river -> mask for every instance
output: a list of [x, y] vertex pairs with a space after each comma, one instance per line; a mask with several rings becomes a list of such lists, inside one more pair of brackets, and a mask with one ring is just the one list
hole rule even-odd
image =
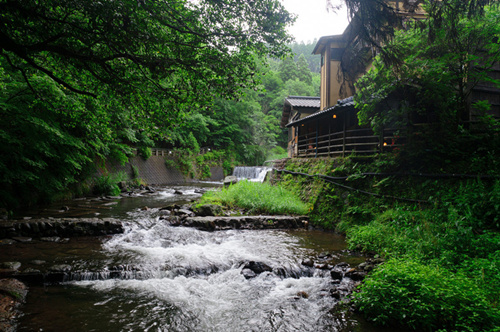
[[[344, 262], [353, 265], [360, 263], [364, 258], [347, 252], [343, 236], [317, 231], [236, 230], [205, 232], [191, 228], [173, 227], [159, 219], [159, 208], [176, 203], [182, 203], [199, 197], [197, 186], [159, 189], [155, 194], [131, 198], [111, 199], [105, 204], [90, 204], [87, 210], [78, 210], [78, 215], [91, 215], [110, 216], [121, 219], [125, 224], [125, 233], [108, 237], [72, 238], [66, 243], [31, 242], [5, 246], [0, 258], [4, 261], [13, 256], [27, 269], [66, 263], [72, 267], [66, 282], [52, 285], [32, 285], [18, 325], [18, 331], [264, 331], [377, 331], [364, 325], [358, 317], [347, 315], [332, 295], [332, 290], [343, 292], [353, 285], [349, 277], [333, 283], [328, 270], [307, 267], [302, 262], [324, 256], [332, 265]], [[242, 273], [243, 266], [250, 261], [267, 264], [273, 269], [248, 280]], [[183, 195], [174, 194], [175, 190], [182, 191]], [[83, 206], [81, 200], [73, 206]], [[77, 210], [71, 205], [69, 211]]]

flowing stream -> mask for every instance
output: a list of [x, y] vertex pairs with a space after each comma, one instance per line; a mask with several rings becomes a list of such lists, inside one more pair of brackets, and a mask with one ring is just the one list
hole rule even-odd
[[[351, 256], [346, 250], [342, 236], [324, 232], [300, 230], [290, 231], [263, 231], [237, 230], [205, 232], [190, 228], [173, 227], [159, 219], [159, 207], [199, 197], [193, 188], [182, 187], [186, 195], [176, 196], [170, 188], [147, 197], [120, 199], [107, 214], [123, 220], [126, 225], [126, 233], [106, 238], [75, 238], [66, 243], [55, 244], [47, 243], [20, 244], [2, 253], [17, 256], [24, 266], [39, 264], [68, 264], [73, 267], [65, 283], [31, 287], [18, 327], [19, 331], [228, 331], [376, 331], [364, 328], [360, 321], [346, 315], [337, 305], [339, 300], [331, 296], [332, 289], [347, 289], [351, 280], [345, 278], [334, 285], [328, 271], [304, 266], [302, 262], [328, 251], [331, 264], [346, 262], [353, 265], [362, 261], [361, 257]], [[273, 269], [248, 280], [242, 273], [243, 265], [251, 261], [265, 264]]]
[[238, 180], [246, 179], [250, 181], [259, 182], [263, 182], [268, 172], [272, 170], [272, 168], [264, 166], [236, 166], [233, 171], [233, 175], [238, 178]]

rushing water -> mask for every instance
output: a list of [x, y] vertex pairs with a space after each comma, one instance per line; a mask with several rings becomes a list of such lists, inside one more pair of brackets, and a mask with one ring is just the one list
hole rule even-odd
[[262, 166], [236, 166], [233, 171], [233, 175], [239, 179], [237, 180], [245, 179], [256, 182], [263, 182], [267, 174], [273, 168]]
[[[351, 257], [344, 251], [345, 245], [342, 237], [334, 234], [311, 231], [260, 231], [238, 230], [205, 232], [190, 228], [172, 227], [159, 219], [159, 207], [198, 196], [191, 187], [185, 197], [176, 197], [171, 189], [161, 191], [149, 198], [121, 199], [108, 214], [121, 218], [126, 224], [126, 232], [103, 240], [92, 238], [72, 239], [66, 244], [21, 244], [8, 250], [17, 250], [17, 256], [26, 266], [35, 259], [47, 260], [46, 264], [63, 263], [73, 266], [67, 282], [59, 285], [32, 286], [24, 310], [25, 314], [20, 320], [19, 331], [354, 331], [360, 328], [357, 322], [334, 309], [338, 300], [331, 296], [332, 280], [327, 272], [306, 267], [300, 263], [325, 251], [334, 252], [332, 264], [344, 261], [354, 264], [359, 263], [360, 257]], [[261, 273], [254, 278], [246, 279], [242, 273], [243, 264], [250, 261], [260, 262], [271, 266], [273, 271]], [[341, 289], [350, 280], [346, 278], [334, 287]], [[147, 203], [147, 210], [137, 208]]]

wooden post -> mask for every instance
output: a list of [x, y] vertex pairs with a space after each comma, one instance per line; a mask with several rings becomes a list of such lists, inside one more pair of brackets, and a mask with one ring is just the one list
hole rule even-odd
[[343, 117], [343, 140], [342, 157], [345, 157], [346, 143], [346, 112], [344, 112]]
[[318, 142], [319, 126], [319, 122], [320, 121], [316, 120], [316, 135], [315, 152], [315, 158], [317, 158], [318, 154]]
[[379, 153], [383, 153], [383, 149], [384, 137], [384, 129], [382, 129], [381, 134], [379, 136]]
[[331, 155], [331, 128], [332, 118], [329, 119], [328, 134], [328, 157], [332, 156]]

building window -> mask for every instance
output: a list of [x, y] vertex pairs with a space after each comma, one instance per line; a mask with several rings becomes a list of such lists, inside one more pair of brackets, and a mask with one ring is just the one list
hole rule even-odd
[[332, 61], [340, 61], [345, 50], [345, 48], [332, 48], [331, 51], [331, 56], [330, 56]]

